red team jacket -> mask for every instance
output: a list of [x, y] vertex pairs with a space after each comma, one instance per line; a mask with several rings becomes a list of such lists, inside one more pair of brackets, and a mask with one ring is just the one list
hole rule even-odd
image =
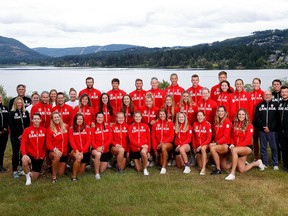
[[94, 122], [95, 122], [95, 115], [94, 110], [93, 108], [88, 106], [89, 105], [84, 106], [82, 105], [80, 109], [79, 106], [77, 106], [75, 107], [73, 112], [74, 112], [72, 120], [77, 113], [82, 113], [84, 116], [84, 120], [86, 125], [91, 126], [91, 123]]
[[212, 139], [212, 135], [211, 124], [207, 121], [204, 120], [203, 122], [197, 122], [199, 121], [194, 122], [193, 127], [192, 144], [193, 148], [195, 149], [200, 146], [208, 145], [210, 144]]
[[[35, 113], [40, 113], [41, 117], [41, 121], [40, 126], [47, 128], [50, 127], [50, 118], [52, 110], [52, 106], [49, 104], [44, 104], [41, 102], [36, 103], [38, 104], [33, 105], [32, 109], [31, 110], [31, 116], [30, 114], [31, 120], [32, 120], [34, 112]], [[32, 122], [31, 121], [31, 126], [32, 124]]]
[[184, 102], [182, 106], [178, 105], [180, 112], [184, 112], [186, 115], [188, 119], [189, 124], [192, 125], [196, 119], [196, 115], [198, 111], [198, 110], [197, 106], [192, 106], [194, 105], [190, 106], [189, 104], [185, 103]]
[[20, 151], [22, 155], [26, 155], [27, 154], [31, 156], [35, 159], [37, 160], [42, 159], [44, 159], [46, 154], [46, 146], [45, 142], [46, 134], [46, 128], [42, 127], [37, 127], [31, 126], [29, 127], [24, 129], [21, 142]]
[[[216, 102], [220, 93], [220, 83], [216, 85], [211, 88], [210, 94], [210, 98]], [[230, 86], [230, 90], [232, 91], [233, 94], [234, 90], [233, 87]]]
[[111, 129], [109, 125], [107, 125], [96, 123], [95, 128], [92, 128], [92, 145], [93, 149], [98, 149], [96, 148], [104, 146], [104, 150], [103, 153], [105, 153], [109, 152], [109, 147], [112, 141], [112, 133]]
[[260, 89], [256, 90], [254, 90], [251, 92], [250, 93], [251, 98], [253, 106], [252, 111], [251, 121], [252, 122], [254, 118], [254, 114], [255, 110], [256, 107], [259, 103], [264, 101], [264, 91]]
[[122, 146], [127, 153], [129, 150], [129, 142], [128, 131], [129, 125], [125, 123], [122, 124], [116, 123], [112, 126], [112, 146], [116, 146], [116, 144], [118, 144]]
[[233, 120], [232, 111], [232, 101], [233, 95], [231, 93], [225, 92], [220, 92], [220, 94], [218, 96], [217, 101], [217, 105], [219, 106], [223, 106], [225, 107], [228, 114], [228, 117], [231, 119], [229, 120]]
[[107, 93], [109, 97], [111, 106], [113, 107], [113, 112], [116, 114], [120, 111], [122, 103], [122, 99], [126, 94], [126, 92], [120, 89], [116, 90], [113, 90], [113, 89], [107, 92]]
[[84, 130], [82, 131], [80, 131], [80, 127], [76, 133], [72, 127], [70, 127], [69, 130], [69, 141], [72, 148], [75, 153], [78, 149], [79, 152], [85, 153], [89, 152], [91, 143], [91, 129], [88, 127], [84, 128]]
[[56, 127], [57, 133], [55, 133], [51, 130], [50, 126], [47, 130], [46, 139], [46, 144], [47, 148], [49, 151], [53, 151], [55, 147], [59, 149], [58, 150], [62, 152], [62, 156], [66, 156], [68, 153], [68, 142], [69, 132], [68, 125], [66, 125], [66, 131], [62, 133], [61, 133], [59, 124], [58, 126], [57, 124]]
[[231, 112], [233, 120], [237, 112], [240, 108], [245, 108], [249, 115], [250, 121], [251, 121], [252, 114], [253, 110], [253, 106], [251, 98], [251, 95], [247, 92], [243, 91], [239, 92], [240, 91], [236, 91], [233, 93], [232, 104], [232, 108]]
[[163, 120], [158, 119], [152, 127], [152, 135], [151, 133], [152, 139], [152, 146], [155, 152], [156, 150], [157, 152], [157, 146], [161, 143], [172, 143], [174, 139], [174, 123], [172, 122], [168, 122], [167, 120], [161, 121]]
[[[173, 121], [174, 123], [177, 113], [180, 111], [178, 106], [175, 105], [174, 110], [174, 119], [172, 119], [172, 106], [167, 106], [165, 111], [167, 116], [167, 119]], [[163, 107], [162, 107], [163, 109], [165, 108]]]
[[79, 97], [78, 97], [79, 99], [81, 95], [86, 94], [88, 95], [91, 101], [92, 106], [95, 111], [99, 110], [98, 109], [98, 108], [100, 101], [101, 92], [98, 90], [94, 88], [90, 89], [86, 88], [84, 89], [79, 92]]
[[148, 125], [144, 123], [141, 122], [139, 123], [134, 122], [133, 124], [129, 126], [128, 131], [128, 133], [130, 141], [130, 145], [131, 149], [133, 152], [137, 152], [140, 151], [143, 145], [148, 145], [148, 150], [149, 152], [151, 147], [150, 134], [150, 130]]
[[147, 91], [147, 93], [150, 92], [152, 94], [153, 98], [153, 102], [154, 106], [155, 106], [159, 109], [161, 108], [164, 103], [165, 98], [166, 94], [165, 91], [164, 91], [159, 88], [155, 89], [151, 89]]
[[171, 85], [167, 88], [165, 89], [166, 95], [173, 95], [174, 100], [175, 104], [179, 103], [181, 98], [182, 93], [184, 92], [184, 88], [180, 87], [178, 84], [174, 86], [172, 85]]
[[214, 142], [218, 142], [216, 143], [220, 145], [223, 144], [230, 144], [231, 136], [232, 123], [231, 122], [229, 118], [225, 118], [222, 124], [216, 125], [214, 127], [214, 131], [213, 129], [214, 135]]
[[147, 124], [151, 124], [149, 123], [153, 120], [156, 120], [158, 116], [159, 109], [155, 106], [154, 106], [150, 108], [146, 107], [148, 106], [144, 106], [140, 108], [139, 109], [140, 113], [141, 111], [142, 117], [142, 122], [146, 123]]
[[189, 92], [194, 103], [195, 102], [197, 105], [199, 100], [200, 101], [202, 97], [201, 95], [201, 91], [203, 87], [199, 85], [196, 88], [192, 86], [192, 87], [189, 88], [185, 91]]
[[253, 130], [253, 126], [250, 122], [248, 125], [245, 131], [243, 131], [241, 130], [242, 122], [239, 122], [235, 130], [234, 126], [232, 129], [231, 144], [233, 144], [237, 147], [246, 146], [251, 146], [252, 144]]
[[192, 128], [189, 124], [187, 130], [187, 131], [182, 130], [184, 129], [184, 125], [182, 124], [180, 124], [180, 129], [178, 133], [175, 132], [175, 138], [174, 142], [176, 147], [179, 146], [181, 146], [185, 144], [190, 144], [192, 139]]
[[146, 91], [144, 90], [139, 90], [135, 89], [137, 90], [133, 91], [129, 94], [131, 98], [135, 108], [135, 110], [138, 110], [138, 108], [145, 105], [145, 101]]
[[52, 108], [52, 112], [56, 111], [59, 112], [63, 122], [69, 125], [70, 127], [73, 122], [73, 108], [70, 106], [66, 104], [63, 104], [63, 106], [57, 105]]
[[218, 107], [216, 102], [209, 98], [206, 101], [202, 98], [198, 103], [198, 111], [203, 111], [205, 115], [206, 120], [211, 124], [213, 125], [215, 118], [215, 116], [217, 108]]

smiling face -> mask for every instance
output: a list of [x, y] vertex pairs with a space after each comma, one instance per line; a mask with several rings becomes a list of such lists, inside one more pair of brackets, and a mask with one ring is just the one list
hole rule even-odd
[[199, 84], [199, 77], [192, 77], [191, 82], [192, 82], [192, 86], [195, 87], [197, 87]]
[[153, 104], [153, 102], [152, 98], [146, 98], [146, 102], [145, 100], [146, 104], [146, 106], [149, 108], [151, 108]]
[[288, 98], [288, 90], [286, 87], [285, 89], [281, 89], [281, 95], [284, 101], [286, 101]]
[[79, 126], [80, 126], [84, 123], [84, 119], [82, 115], [78, 115], [80, 116], [77, 116], [76, 124]]
[[102, 103], [106, 105], [107, 105], [108, 101], [108, 95], [104, 94], [103, 96], [102, 94]]
[[197, 117], [198, 122], [203, 122], [205, 118], [205, 114], [204, 116], [203, 112], [198, 112]]
[[209, 90], [205, 89], [202, 89], [201, 94], [202, 97], [205, 101], [208, 100], [209, 96]]
[[69, 97], [72, 102], [76, 101], [77, 94], [76, 91], [71, 91], [69, 95]]
[[259, 80], [258, 79], [254, 79], [252, 83], [253, 87], [253, 89], [257, 90], [260, 89], [260, 84], [261, 84]]
[[173, 86], [177, 85], [178, 81], [178, 76], [174, 74], [175, 75], [171, 75], [170, 78], [171, 83]]
[[59, 124], [60, 122], [60, 118], [61, 118], [59, 114], [60, 113], [56, 113], [52, 114], [52, 120], [54, 124]]
[[134, 116], [134, 120], [136, 123], [140, 123], [142, 118], [141, 114], [139, 113], [135, 113]]
[[237, 80], [235, 83], [235, 87], [237, 91], [242, 91], [244, 87], [244, 82], [243, 84], [242, 80]]
[[125, 106], [129, 106], [131, 101], [129, 96], [127, 95], [126, 94], [123, 98], [123, 101]]
[[23, 108], [23, 101], [19, 99], [18, 99], [16, 103], [17, 110], [18, 108], [19, 110]]
[[33, 126], [35, 127], [39, 127], [40, 125], [41, 120], [40, 116], [37, 115], [33, 115], [32, 122], [33, 122]]
[[56, 101], [57, 93], [56, 91], [51, 91], [50, 94], [50, 98], [52, 102]]
[[183, 93], [182, 97], [184, 102], [187, 103], [189, 100], [189, 94], [190, 93], [187, 92]]
[[25, 87], [20, 85], [17, 89], [17, 92], [18, 96], [22, 97], [26, 96], [25, 95], [26, 90]]
[[88, 89], [92, 89], [94, 84], [94, 80], [92, 79], [87, 79], [86, 81], [86, 85]]
[[221, 85], [221, 87], [220, 87], [223, 92], [227, 92], [227, 91], [229, 88], [228, 84], [225, 82], [224, 81]]
[[165, 120], [166, 118], [166, 113], [164, 111], [160, 111], [159, 114], [159, 119], [161, 120]]
[[152, 89], [157, 89], [159, 84], [158, 80], [154, 79], [152, 80], [151, 81], [151, 85]]
[[86, 106], [88, 104], [89, 100], [87, 96], [84, 96], [81, 100], [81, 104], [84, 106]]
[[125, 119], [124, 114], [125, 113], [118, 113], [116, 119], [116, 120], [119, 124], [123, 124]]
[[183, 123], [185, 122], [185, 115], [182, 113], [180, 113], [178, 118], [178, 122], [182, 124]]
[[217, 113], [219, 118], [223, 118], [225, 114], [225, 111], [223, 107], [219, 107], [217, 111]]
[[143, 82], [138, 80], [138, 81], [135, 82], [135, 86], [137, 90], [142, 90], [143, 86]]
[[170, 107], [171, 105], [172, 107], [172, 98], [169, 96], [167, 96], [165, 100], [166, 105]]
[[65, 98], [64, 95], [60, 94], [58, 95], [57, 96], [57, 105], [58, 103], [61, 107], [65, 102]]
[[49, 101], [49, 94], [47, 93], [42, 93], [41, 98], [41, 100], [43, 104], [47, 104]]
[[98, 113], [98, 116], [97, 114], [96, 119], [97, 123], [102, 124], [104, 121], [104, 115], [102, 113]]
[[242, 122], [245, 120], [246, 116], [245, 112], [243, 110], [239, 110], [237, 116], [238, 120]]

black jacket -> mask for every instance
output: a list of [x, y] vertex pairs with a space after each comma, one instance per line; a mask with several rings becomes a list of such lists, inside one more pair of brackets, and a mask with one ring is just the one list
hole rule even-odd
[[[30, 105], [31, 105], [32, 102], [30, 98], [25, 96], [23, 97], [22, 97], [24, 101], [25, 107], [26, 108]], [[10, 99], [8, 109], [9, 107], [9, 111], [11, 111], [14, 101], [17, 97], [13, 97], [15, 98]]]
[[[9, 125], [11, 136], [19, 137], [23, 132], [26, 127], [30, 126], [30, 122], [28, 110], [27, 112], [26, 110], [24, 114], [23, 111], [15, 110], [17, 111], [11, 111], [9, 114]], [[21, 119], [22, 116], [22, 121]]]
[[287, 132], [288, 134], [288, 100], [283, 100], [279, 102], [278, 111], [278, 116], [280, 131], [285, 132]]
[[268, 102], [264, 101], [258, 104], [255, 109], [254, 119], [253, 122], [254, 126], [258, 128], [260, 132], [261, 131], [264, 131], [263, 127], [267, 126], [268, 127], [270, 131], [276, 132], [278, 127], [277, 125], [278, 113], [277, 109], [278, 107], [278, 103], [276, 102], [272, 102], [272, 100]]

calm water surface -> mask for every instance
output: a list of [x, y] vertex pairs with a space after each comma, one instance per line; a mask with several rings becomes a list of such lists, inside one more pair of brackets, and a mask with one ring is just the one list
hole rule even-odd
[[[111, 89], [111, 80], [114, 78], [120, 78], [120, 88], [129, 93], [134, 89], [134, 82], [136, 78], [141, 78], [144, 83], [144, 89], [150, 89], [150, 81], [151, 77], [158, 77], [159, 80], [164, 80], [169, 81], [169, 77], [171, 73], [177, 73], [179, 77], [179, 85], [186, 89], [191, 86], [191, 75], [198, 74], [200, 78], [200, 85], [210, 88], [218, 82], [217, 76], [220, 70], [193, 70], [181, 69], [177, 70], [163, 69], [144, 69], [110, 68], [66, 68], [44, 67], [12, 67], [8, 68], [0, 68], [0, 85], [3, 85], [6, 91], [8, 96], [16, 96], [16, 86], [20, 83], [26, 84], [28, 94], [36, 90], [40, 92], [44, 90], [49, 90], [53, 88], [57, 89], [59, 91], [69, 91], [70, 87], [74, 87], [78, 92], [85, 87], [85, 77], [92, 76], [95, 80], [94, 87], [102, 91], [106, 92]], [[250, 83], [254, 77], [259, 77], [262, 81], [262, 89], [265, 90], [271, 85], [272, 80], [279, 78], [283, 78], [288, 77], [288, 69], [275, 69], [271, 70], [226, 70], [228, 74], [228, 79], [233, 87], [235, 79], [242, 78], [245, 83]]]

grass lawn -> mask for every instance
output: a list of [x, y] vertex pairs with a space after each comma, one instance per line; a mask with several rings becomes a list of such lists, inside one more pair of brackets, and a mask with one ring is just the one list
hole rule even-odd
[[149, 168], [150, 176], [145, 178], [142, 173], [138, 173], [130, 168], [125, 170], [125, 175], [121, 175], [112, 170], [107, 170], [100, 181], [95, 180], [93, 172], [89, 171], [77, 182], [70, 182], [71, 173], [60, 178], [56, 184], [51, 183], [50, 175], [44, 175], [30, 186], [25, 186], [25, 177], [14, 180], [11, 171], [11, 152], [10, 143], [8, 143], [5, 158], [5, 166], [10, 170], [5, 173], [0, 173], [0, 215], [115, 215], [254, 215], [288, 215], [288, 172], [274, 171], [271, 167], [262, 172], [254, 169], [243, 175], [237, 173], [235, 181], [229, 182], [223, 179], [227, 174], [216, 176], [200, 176], [196, 168], [192, 168], [192, 173], [184, 175], [180, 169], [173, 167], [168, 167], [166, 176], [160, 175], [158, 167]]

